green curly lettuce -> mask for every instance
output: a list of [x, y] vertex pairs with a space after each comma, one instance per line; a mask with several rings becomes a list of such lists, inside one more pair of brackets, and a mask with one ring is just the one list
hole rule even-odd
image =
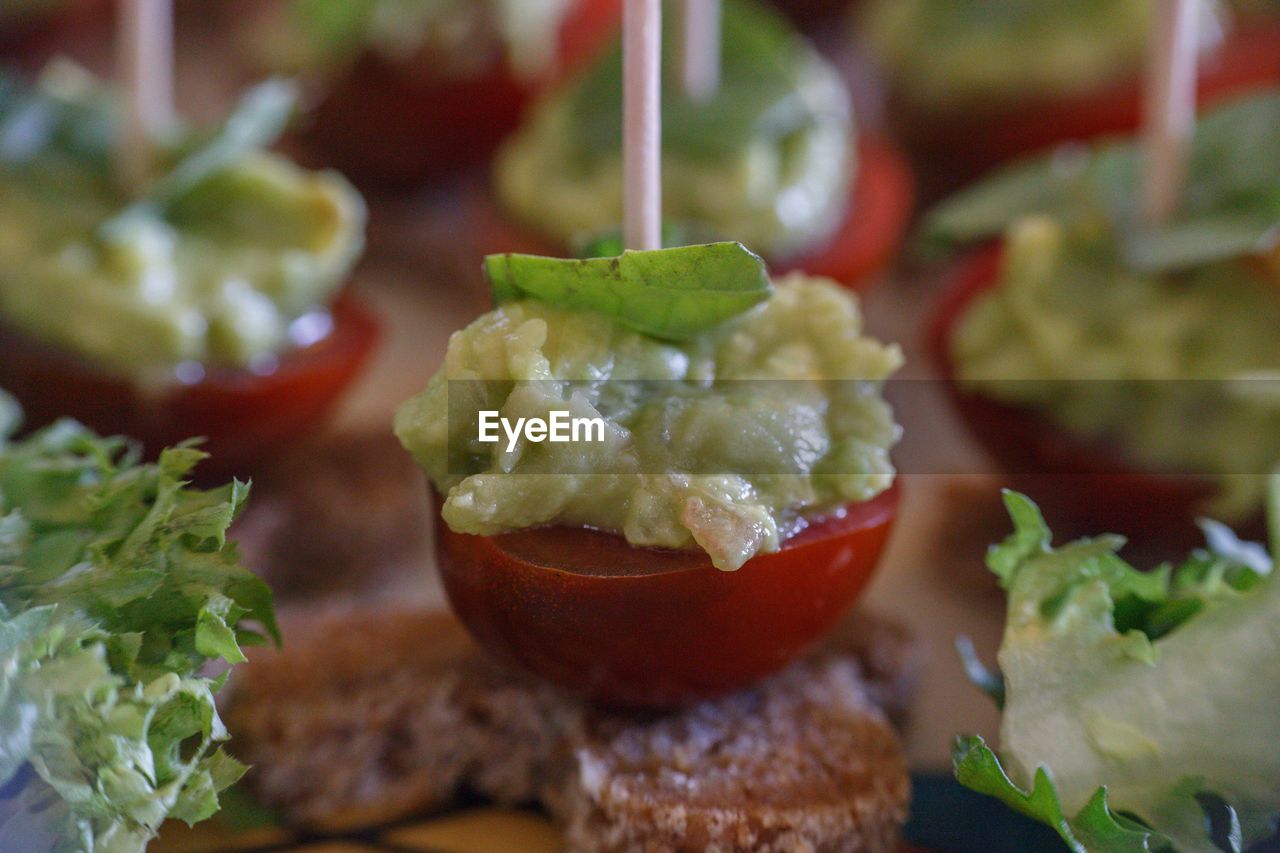
[[241, 647], [279, 638], [268, 588], [241, 565], [225, 533], [248, 491], [239, 481], [207, 492], [190, 488], [185, 480], [204, 454], [189, 445], [166, 450], [155, 464], [142, 464], [122, 439], [101, 439], [73, 421], [62, 421], [17, 442], [8, 438], [19, 421], [16, 406], [0, 392], [0, 850], [141, 852], [167, 817], [196, 823], [218, 810], [218, 793], [236, 781], [245, 768], [217, 747], [228, 736], [213, 703], [227, 666], [244, 660]]
[[[1050, 532], [1036, 506], [1026, 496], [1006, 491], [1005, 502], [1015, 526], [1013, 535], [989, 551], [988, 564], [1009, 597], [1007, 624], [999, 655], [1004, 698], [999, 755], [978, 738], [959, 738], [953, 757], [957, 780], [1053, 827], [1073, 851], [1240, 850], [1273, 835], [1280, 812], [1280, 592], [1266, 548], [1238, 540], [1228, 528], [1213, 522], [1203, 523], [1209, 547], [1194, 552], [1182, 565], [1142, 574], [1117, 555], [1123, 538], [1105, 535], [1052, 548]], [[1275, 554], [1280, 543], [1280, 479], [1271, 481], [1269, 513]]]

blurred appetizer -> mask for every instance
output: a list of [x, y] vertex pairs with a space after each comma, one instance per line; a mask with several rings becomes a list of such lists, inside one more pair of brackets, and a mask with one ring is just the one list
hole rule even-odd
[[238, 755], [255, 765], [245, 784], [256, 800], [312, 834], [347, 833], [449, 808], [464, 790], [502, 804], [541, 803], [564, 829], [567, 850], [891, 850], [905, 814], [908, 784], [901, 746], [882, 709], [899, 710], [919, 668], [917, 648], [901, 626], [870, 613], [860, 613], [817, 651], [757, 686], [685, 711], [662, 715], [633, 715], [592, 707], [537, 679], [504, 668], [477, 649], [457, 622], [442, 612], [362, 608], [350, 612], [311, 608], [283, 621], [290, 642], [282, 653], [257, 655], [236, 672], [227, 690], [226, 717]]
[[[710, 100], [691, 99], [680, 85], [676, 49], [664, 56], [663, 129], [663, 215], [673, 224], [668, 243], [737, 238], [761, 252], [779, 272], [798, 270], [861, 287], [890, 261], [903, 236], [911, 210], [913, 189], [904, 161], [885, 141], [856, 135], [848, 92], [834, 68], [778, 14], [748, 0], [726, 0], [723, 7], [720, 85]], [[520, 250], [553, 255], [571, 253], [619, 224], [623, 210], [621, 50], [618, 46], [590, 70], [540, 104], [528, 122], [498, 153], [494, 191], [503, 215], [488, 226], [492, 251]]]
[[[893, 522], [898, 496], [889, 452], [900, 434], [880, 386], [902, 361], [899, 350], [865, 337], [856, 297], [832, 281], [792, 273], [773, 286], [760, 259], [739, 244], [718, 243], [579, 261], [505, 254], [485, 260], [498, 307], [452, 337], [443, 365], [424, 391], [397, 412], [396, 433], [426, 471], [441, 500], [437, 547], [444, 583], [456, 612], [484, 645], [557, 683], [610, 703], [667, 706], [742, 688], [795, 658], [834, 626], [868, 581]], [[546, 439], [557, 421], [569, 440]]]
[[189, 435], [206, 435], [220, 469], [239, 471], [260, 461], [273, 448], [316, 426], [371, 353], [377, 331], [371, 315], [341, 288], [363, 245], [364, 202], [339, 175], [309, 172], [265, 150], [287, 121], [293, 105], [292, 88], [275, 81], [250, 90], [222, 127], [207, 132], [177, 127], [158, 143], [158, 167], [145, 186], [130, 186], [117, 157], [118, 119], [111, 92], [77, 67], [52, 65], [33, 87], [7, 77], [0, 81], [0, 380], [19, 397], [36, 427], [66, 413], [100, 430], [139, 438], [150, 454]]
[[[1019, 493], [1005, 494], [1016, 532], [988, 554], [988, 563], [1008, 595], [1008, 617], [999, 657], [1001, 673], [984, 673], [975, 661], [969, 666], [1000, 703], [1003, 712], [998, 756], [979, 737], [959, 738], [953, 759], [959, 781], [1053, 827], [1073, 851], [1231, 851], [1276, 849], [1280, 801], [1280, 589], [1272, 557], [1260, 545], [1242, 542], [1223, 524], [1201, 522], [1209, 544], [1176, 566], [1141, 574], [1116, 554], [1125, 540], [1112, 534], [1052, 548], [1050, 532], [1034, 503]], [[1271, 481], [1272, 555], [1280, 550], [1280, 480]]]
[[998, 173], [935, 209], [924, 221], [924, 241], [937, 251], [979, 243], [978, 251], [957, 261], [933, 324], [930, 344], [972, 433], [1010, 473], [1025, 477], [1026, 488], [1056, 514], [1094, 526], [1120, 522], [1123, 533], [1175, 535], [1205, 509], [1236, 523], [1257, 516], [1263, 476], [1280, 460], [1280, 268], [1275, 261], [1280, 213], [1280, 93], [1270, 90], [1221, 107], [1203, 117], [1196, 128], [1181, 210], [1162, 226], [1138, 225], [1136, 206], [1140, 153], [1132, 142], [1101, 143], [1071, 158], [1044, 156]]
[[[887, 79], [893, 121], [912, 147], [935, 169], [950, 173], [952, 181], [967, 178], [1011, 157], [1063, 142], [1134, 130], [1141, 117], [1141, 79], [1155, 4], [1147, 0], [1095, 0], [1067, 3], [1045, 0], [869, 0], [861, 17], [862, 38]], [[1216, 0], [1199, 0], [1201, 52], [1199, 94], [1202, 104], [1280, 81], [1280, 15], [1234, 14], [1231, 7]]]
[[[141, 853], [166, 819], [200, 822], [219, 810], [219, 794], [246, 770], [220, 746], [229, 736], [213, 704], [228, 666], [245, 660], [240, 647], [278, 639], [269, 590], [239, 563], [225, 532], [248, 493], [239, 481], [205, 492], [185, 483], [204, 454], [187, 443], [164, 451], [156, 464], [142, 464], [123, 438], [102, 439], [77, 423], [65, 419], [20, 441], [11, 438], [20, 417], [11, 399], [0, 395], [0, 698], [0, 849], [28, 853], [71, 850]], [[210, 678], [210, 664], [222, 664], [223, 676]]]
[[320, 100], [305, 141], [324, 161], [335, 165], [363, 185], [403, 186], [446, 177], [466, 167], [486, 163], [498, 143], [519, 124], [527, 104], [536, 93], [593, 57], [613, 33], [620, 14], [620, 0], [343, 0], [289, 0], [272, 8], [273, 18], [257, 29], [271, 67], [315, 79]]

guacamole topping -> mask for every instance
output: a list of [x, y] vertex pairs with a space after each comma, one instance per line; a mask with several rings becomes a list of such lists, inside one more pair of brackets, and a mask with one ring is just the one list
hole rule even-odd
[[[774, 551], [812, 515], [872, 497], [890, 486], [895, 473], [888, 454], [900, 432], [879, 388], [901, 362], [900, 350], [865, 337], [856, 298], [833, 282], [794, 275], [782, 280], [766, 299], [726, 320], [707, 320], [702, 333], [678, 339], [641, 333], [605, 312], [515, 296], [452, 337], [443, 365], [420, 395], [405, 403], [396, 415], [396, 432], [445, 498], [442, 517], [456, 532], [489, 535], [546, 524], [585, 525], [619, 532], [634, 546], [704, 549], [719, 569], [734, 570], [756, 554]], [[550, 418], [553, 410], [604, 421], [602, 441], [482, 443], [477, 440], [478, 412], [497, 411], [505, 418]]]
[[339, 68], [369, 49], [395, 62], [421, 56], [429, 60], [434, 71], [462, 77], [485, 75], [496, 59], [495, 48], [504, 52], [510, 68], [519, 78], [536, 79], [555, 69], [560, 29], [576, 0], [341, 0], [291, 0], [285, 33], [274, 32], [270, 49], [277, 62], [292, 71]]
[[[779, 17], [747, 0], [729, 0], [724, 8], [721, 88], [709, 103], [692, 103], [680, 90], [673, 14], [665, 15], [671, 30], [665, 40], [663, 111], [663, 192], [665, 216], [698, 227], [710, 236], [740, 239], [772, 257], [785, 256], [820, 242], [833, 232], [843, 214], [853, 173], [849, 97], [835, 70]], [[576, 243], [619, 222], [622, 214], [621, 50], [619, 46], [583, 77], [542, 104], [529, 122], [499, 153], [494, 177], [502, 205], [527, 226], [561, 242]]]
[[[1142, 0], [874, 0], [864, 14], [864, 34], [873, 55], [893, 79], [897, 93], [912, 104], [927, 110], [953, 110], [970, 104], [1071, 96], [1087, 92], [1141, 68], [1151, 27], [1152, 2]], [[1211, 46], [1220, 41], [1225, 18], [1216, 0], [1200, 0], [1202, 45]]]
[[1280, 293], [1280, 277], [1266, 277], [1238, 262], [1213, 263], [1179, 275], [1136, 273], [1120, 262], [1110, 241], [1068, 232], [1048, 217], [1028, 217], [1010, 229], [998, 285], [971, 304], [954, 331], [953, 355], [959, 379], [990, 397], [1039, 409], [1071, 432], [1116, 445], [1144, 468], [1166, 472], [1207, 472], [1221, 475], [1223, 493], [1214, 510], [1225, 518], [1238, 518], [1258, 508], [1262, 475], [1280, 461]]
[[125, 186], [114, 161], [115, 114], [109, 93], [79, 69], [63, 65], [51, 67], [34, 89], [9, 78], [0, 79], [0, 321], [39, 341], [76, 353], [104, 371], [158, 381], [172, 380], [175, 365], [191, 361], [220, 366], [263, 368], [263, 360], [311, 340], [330, 301], [361, 250], [365, 207], [356, 192], [337, 174], [308, 172], [264, 149], [284, 125], [293, 107], [290, 87], [272, 82], [252, 90], [222, 128], [211, 133], [178, 130], [162, 143], [155, 181], [140, 190]]
[[1198, 126], [1183, 205], [1174, 220], [1159, 228], [1142, 228], [1132, 222], [1140, 162], [1132, 143], [1110, 143], [1070, 160], [1041, 158], [1013, 167], [943, 205], [925, 223], [926, 246], [939, 247], [1000, 234], [1005, 239], [1004, 259], [996, 284], [975, 299], [955, 327], [952, 354], [959, 379], [989, 396], [1040, 410], [1067, 429], [1116, 447], [1143, 467], [1170, 472], [1186, 471], [1221, 474], [1222, 493], [1214, 512], [1233, 520], [1257, 509], [1263, 475], [1280, 461], [1280, 273], [1274, 262], [1280, 200], [1280, 96], [1268, 92], [1210, 113]]

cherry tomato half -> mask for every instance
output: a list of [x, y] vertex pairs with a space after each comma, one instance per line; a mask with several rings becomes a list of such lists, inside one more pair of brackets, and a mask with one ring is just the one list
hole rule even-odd
[[839, 513], [814, 523], [785, 543], [780, 551], [755, 557], [734, 573], [718, 571], [703, 552], [634, 548], [618, 535], [584, 528], [546, 527], [487, 537], [455, 533], [438, 519], [437, 554], [444, 585], [455, 613], [483, 646], [509, 661], [566, 688], [611, 705], [658, 708], [677, 706], [742, 688], [779, 669], [809, 649], [844, 616], [870, 578], [889, 535], [900, 498], [897, 486], [868, 501], [849, 505]]
[[16, 67], [26, 72], [36, 72], [69, 41], [85, 39], [109, 30], [112, 11], [110, 0], [65, 0], [64, 5], [45, 11], [33, 11], [25, 15], [10, 13], [9, 19], [0, 24], [0, 64]]
[[321, 100], [302, 143], [361, 185], [388, 187], [410, 185], [448, 176], [456, 171], [486, 162], [500, 141], [518, 126], [529, 103], [542, 89], [588, 62], [616, 30], [622, 0], [578, 0], [562, 26], [558, 67], [551, 80], [523, 80], [516, 77], [505, 60], [495, 62], [481, 75], [468, 78], [441, 76], [424, 62], [389, 60], [367, 51]]
[[[777, 274], [798, 271], [831, 278], [857, 291], [866, 291], [896, 255], [905, 237], [914, 205], [914, 186], [911, 171], [904, 157], [885, 140], [864, 137], [858, 140], [858, 171], [844, 218], [833, 236], [821, 246], [792, 257], [770, 260], [771, 271]], [[564, 257], [570, 249], [504, 218], [494, 205], [482, 205], [479, 214], [482, 247], [486, 253], [515, 252]]]
[[199, 470], [202, 477], [248, 476], [261, 467], [273, 450], [315, 429], [369, 358], [379, 335], [375, 317], [349, 295], [342, 295], [332, 307], [334, 330], [321, 341], [283, 356], [275, 370], [262, 376], [246, 370], [210, 369], [201, 380], [152, 393], [138, 388], [130, 381], [98, 371], [77, 356], [35, 342], [8, 327], [0, 327], [0, 385], [23, 404], [27, 427], [40, 427], [64, 416], [75, 418], [103, 434], [123, 434], [138, 440], [149, 455], [195, 435], [207, 438], [202, 447], [213, 455]]
[[[1129, 78], [1075, 97], [994, 104], [987, 108], [969, 106], [952, 114], [942, 115], [918, 113], [895, 99], [896, 122], [913, 150], [925, 158], [935, 158], [953, 179], [942, 183], [958, 183], [1009, 159], [1071, 140], [1085, 140], [1103, 135], [1133, 131], [1142, 123], [1142, 85], [1139, 79]], [[1280, 20], [1246, 20], [1228, 34], [1223, 46], [1203, 58], [1199, 69], [1198, 100], [1202, 107], [1251, 90], [1280, 83]]]
[[1117, 450], [1070, 434], [1032, 410], [998, 402], [959, 387], [951, 354], [955, 327], [975, 298], [997, 283], [1003, 247], [993, 242], [960, 261], [956, 266], [927, 328], [927, 345], [961, 419], [970, 434], [1006, 474], [1010, 485], [1036, 499], [1052, 524], [1061, 521], [1059, 533], [1070, 535], [1114, 531], [1145, 540], [1157, 538], [1173, 553], [1181, 554], [1200, 541], [1194, 524], [1202, 502], [1214, 492], [1212, 477], [1148, 473], [1130, 462]]

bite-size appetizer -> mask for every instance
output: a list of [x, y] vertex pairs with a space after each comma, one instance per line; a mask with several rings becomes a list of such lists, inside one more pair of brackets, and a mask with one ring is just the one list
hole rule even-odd
[[486, 162], [499, 142], [518, 126], [528, 102], [541, 90], [593, 57], [617, 29], [621, 0], [343, 0], [290, 0], [272, 9], [273, 18], [257, 27], [265, 59], [274, 68], [315, 80], [319, 101], [303, 140], [321, 158], [365, 185], [400, 186], [446, 177], [460, 169]]
[[252, 89], [222, 127], [209, 131], [179, 128], [158, 142], [156, 172], [144, 187], [129, 186], [117, 156], [118, 119], [111, 90], [76, 67], [55, 64], [31, 87], [11, 77], [0, 81], [0, 303], [0, 382], [21, 400], [34, 427], [68, 414], [100, 431], [138, 438], [150, 453], [195, 434], [206, 436], [219, 468], [238, 471], [259, 461], [270, 448], [316, 426], [370, 354], [377, 330], [371, 315], [341, 288], [361, 249], [365, 210], [360, 196], [337, 174], [309, 172], [266, 150], [292, 112], [292, 89], [278, 82]]
[[[834, 68], [778, 14], [749, 0], [727, 0], [723, 8], [720, 85], [707, 101], [689, 97], [681, 88], [677, 49], [668, 49], [664, 58], [662, 127], [664, 216], [672, 225], [671, 243], [736, 238], [759, 250], [777, 271], [800, 270], [858, 287], [889, 262], [903, 235], [912, 205], [912, 183], [902, 158], [882, 140], [857, 135], [846, 88]], [[540, 104], [528, 122], [499, 152], [495, 169], [495, 194], [501, 214], [489, 225], [492, 251], [520, 250], [555, 255], [570, 253], [620, 223], [623, 208], [621, 50], [618, 46], [590, 70]]]
[[422, 394], [401, 406], [395, 432], [427, 472], [440, 500], [436, 552], [454, 610], [482, 644], [544, 677], [607, 703], [671, 706], [740, 688], [787, 664], [835, 625], [865, 585], [886, 540], [899, 498], [889, 451], [900, 434], [880, 385], [901, 363], [900, 351], [864, 336], [856, 297], [830, 280], [791, 273], [772, 285], [761, 259], [734, 242], [577, 260], [515, 255], [490, 256], [485, 263], [499, 306], [452, 337], [443, 365]]
[[1006, 169], [941, 205], [925, 221], [924, 236], [937, 249], [979, 243], [977, 251], [957, 261], [931, 330], [931, 346], [974, 436], [1050, 510], [1092, 524], [1119, 524], [1122, 532], [1174, 535], [1207, 508], [1228, 521], [1243, 522], [1258, 512], [1262, 477], [1280, 462], [1280, 268], [1276, 263], [1276, 231], [1280, 215], [1280, 93], [1270, 90], [1221, 107], [1201, 118], [1195, 131], [1181, 210], [1161, 226], [1141, 225], [1135, 214], [1141, 155], [1132, 141], [1106, 142], [1070, 158], [1048, 155]]
[[958, 781], [1052, 827], [1072, 851], [1259, 851], [1276, 849], [1280, 798], [1280, 588], [1273, 558], [1280, 550], [1280, 480], [1270, 486], [1271, 547], [1240, 541], [1226, 525], [1203, 520], [1207, 544], [1177, 564], [1143, 574], [1117, 554], [1125, 539], [1110, 534], [1053, 547], [1050, 532], [1034, 503], [1018, 493], [1005, 494], [1015, 533], [988, 552], [988, 564], [1008, 594], [1008, 616], [999, 656], [1000, 673], [987, 673], [975, 659], [967, 668], [1002, 707], [998, 755], [979, 737], [958, 738], [953, 758]]
[[[873, 58], [883, 71], [890, 94], [891, 116], [899, 131], [933, 168], [962, 180], [1011, 157], [1062, 142], [1134, 130], [1141, 119], [1141, 82], [1155, 4], [1146, 0], [1100, 0], [1066, 3], [1049, 0], [873, 0], [862, 13], [860, 32]], [[1235, 10], [1219, 0], [1198, 0], [1200, 44], [1199, 95], [1202, 104], [1280, 81], [1280, 17]]]

